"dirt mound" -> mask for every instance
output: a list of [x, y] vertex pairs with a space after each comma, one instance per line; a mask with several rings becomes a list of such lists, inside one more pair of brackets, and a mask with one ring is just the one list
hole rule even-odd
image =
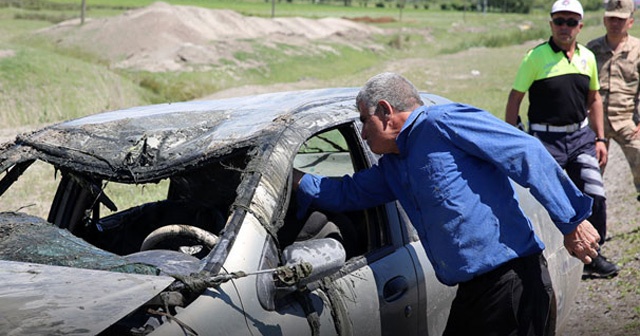
[[[99, 55], [110, 63], [112, 67], [152, 71], [169, 71], [192, 70], [217, 64], [221, 60], [234, 61], [234, 53], [238, 51], [250, 51], [254, 42], [273, 47], [280, 43], [295, 45], [309, 45], [311, 41], [320, 40], [349, 43], [375, 33], [382, 32], [378, 28], [344, 19], [334, 18], [325, 18], [316, 20], [304, 18], [279, 18], [271, 19], [255, 17], [247, 17], [230, 10], [212, 10], [198, 7], [170, 5], [162, 2], [157, 2], [147, 7], [128, 11], [117, 17], [90, 20], [80, 27], [78, 20], [67, 21], [38, 32], [50, 36], [62, 47], [77, 48]], [[326, 47], [318, 49], [311, 48], [311, 52], [326, 51]]]

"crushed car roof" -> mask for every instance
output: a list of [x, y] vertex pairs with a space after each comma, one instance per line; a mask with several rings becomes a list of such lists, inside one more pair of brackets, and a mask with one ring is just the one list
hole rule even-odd
[[[14, 144], [6, 146], [0, 156], [0, 172], [17, 163], [37, 159], [53, 163], [60, 167], [69, 167], [109, 179], [142, 181], [162, 176], [168, 169], [182, 168], [196, 165], [204, 161], [230, 153], [233, 149], [271, 142], [269, 137], [278, 134], [298, 120], [304, 119], [311, 124], [316, 122], [357, 118], [358, 114], [355, 108], [355, 97], [360, 88], [333, 88], [325, 89], [273, 93], [208, 101], [197, 101], [151, 105], [101, 113], [53, 125], [26, 135], [18, 135]], [[449, 102], [443, 98], [431, 95], [423, 95], [427, 104]]]
[[[63, 167], [69, 164], [82, 164], [88, 166], [73, 168], [106, 176], [137, 174], [143, 176], [165, 169], [169, 166], [189, 165], [229, 152], [231, 148], [237, 148], [264, 141], [266, 137], [277, 132], [291, 123], [290, 119], [295, 115], [316, 112], [319, 105], [326, 114], [343, 114], [354, 111], [355, 88], [276, 93], [211, 101], [198, 101], [152, 105], [101, 113], [57, 124], [17, 138], [13, 152], [20, 150], [22, 158], [14, 158], [15, 161], [25, 161], [28, 156], [24, 152]], [[0, 168], [5, 169], [12, 164], [10, 154], [4, 154], [0, 159]], [[337, 108], [326, 108], [332, 104]]]

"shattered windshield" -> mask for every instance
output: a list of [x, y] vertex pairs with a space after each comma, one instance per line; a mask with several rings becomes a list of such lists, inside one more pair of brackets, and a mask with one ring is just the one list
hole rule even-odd
[[[128, 256], [145, 251], [161, 249], [176, 251], [198, 259], [204, 258], [216, 244], [229, 216], [246, 162], [246, 158], [242, 152], [189, 169], [176, 169], [171, 176], [145, 183], [124, 183], [102, 180], [95, 177], [65, 169], [56, 169], [52, 165], [39, 161], [29, 166], [0, 198], [0, 253], [3, 260], [32, 262], [46, 264], [148, 274], [156, 274], [157, 270], [140, 267], [126, 261]], [[2, 178], [11, 173], [4, 172]]]

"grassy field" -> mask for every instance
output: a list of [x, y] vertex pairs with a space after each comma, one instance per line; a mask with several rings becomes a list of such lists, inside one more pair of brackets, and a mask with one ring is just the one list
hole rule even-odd
[[[390, 60], [418, 57], [446, 60], [454, 53], [472, 46], [493, 46], [508, 45], [546, 35], [546, 16], [541, 14], [527, 16], [449, 12], [434, 10], [404, 9], [401, 21], [378, 25], [384, 28], [428, 28], [434, 39], [427, 44], [408, 30], [392, 36], [379, 36], [380, 42], [390, 46], [382, 53], [340, 47], [340, 56], [289, 57], [273, 49], [262, 49], [259, 54], [235, 56], [248, 59], [258, 57], [267, 62], [268, 74], [253, 69], [235, 72], [233, 79], [223, 72], [214, 70], [200, 73], [149, 73], [110, 69], [99, 59], [76, 50], [60, 49], [53, 42], [33, 37], [32, 32], [51, 25], [60, 20], [79, 17], [78, 0], [58, 0], [44, 2], [37, 8], [0, 7], [0, 50], [11, 50], [16, 56], [0, 58], [0, 123], [6, 127], [48, 123], [121, 107], [171, 101], [189, 100], [235, 86], [251, 84], [262, 85], [277, 82], [294, 82], [304, 78], [329, 80], [336, 85], [358, 85], [381, 64]], [[276, 11], [277, 16], [336, 17], [389, 17], [399, 20], [399, 10], [389, 8], [326, 6], [277, 3]], [[174, 4], [207, 6], [213, 8], [229, 8], [248, 15], [270, 16], [272, 6], [266, 2], [203, 1], [167, 1]], [[147, 5], [153, 1], [102, 0], [89, 2], [88, 18], [119, 14], [130, 7]], [[470, 85], [471, 93], [457, 92], [462, 87], [441, 86], [439, 78], [430, 73], [428, 81], [435, 84], [442, 94], [455, 93], [451, 98], [485, 96], [477, 91], [477, 85]], [[468, 101], [479, 105], [492, 106], [482, 101]], [[532, 27], [522, 34], [521, 25]], [[492, 56], [488, 56], [488, 66], [492, 66]], [[505, 71], [505, 75], [512, 76], [512, 71]], [[469, 63], [451, 65], [464, 67]], [[443, 72], [443, 78], [453, 77]], [[473, 58], [474, 63], [484, 61]]]
[[[77, 50], [60, 49], [51, 41], [34, 38], [32, 32], [52, 25], [59, 20], [79, 17], [79, 1], [75, 0], [32, 1], [40, 6], [31, 8], [0, 7], [0, 50], [11, 50], [16, 56], [0, 58], [0, 123], [6, 127], [54, 122], [97, 112], [136, 105], [193, 99], [237, 86], [295, 82], [308, 77], [331, 86], [357, 86], [391, 62], [406, 61], [407, 66], [400, 70], [422, 89], [487, 109], [497, 115], [502, 116], [506, 98], [521, 57], [534, 42], [549, 36], [548, 16], [544, 10], [527, 15], [445, 11], [407, 8], [401, 14], [396, 8], [352, 7], [322, 5], [276, 3], [276, 16], [332, 17], [387, 17], [396, 20], [377, 26], [398, 31], [394, 34], [377, 36], [377, 40], [386, 47], [382, 53], [339, 46], [340, 55], [294, 56], [272, 49], [264, 48], [253, 54], [236, 54], [237, 59], [261, 58], [269, 72], [258, 69], [236, 70], [231, 78], [228, 73], [216, 70], [196, 73], [154, 73], [109, 69], [100, 59]], [[271, 4], [263, 1], [175, 0], [171, 4], [233, 9], [246, 15], [271, 16]], [[119, 14], [128, 9], [149, 4], [152, 0], [89, 0], [87, 18], [95, 18]], [[583, 43], [602, 33], [599, 12], [588, 13], [580, 39]], [[428, 59], [428, 67], [411, 68], [411, 59]], [[415, 32], [419, 28], [428, 31], [431, 38], [427, 42]]]

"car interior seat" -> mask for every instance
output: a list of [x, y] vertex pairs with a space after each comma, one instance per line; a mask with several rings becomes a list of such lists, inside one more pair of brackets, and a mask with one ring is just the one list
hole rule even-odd
[[355, 227], [349, 217], [341, 213], [333, 213], [329, 212], [313, 211], [306, 219], [294, 241], [303, 241], [312, 239], [329, 238], [333, 238], [342, 244], [346, 251], [348, 258], [353, 256], [358, 245], [358, 238]]

